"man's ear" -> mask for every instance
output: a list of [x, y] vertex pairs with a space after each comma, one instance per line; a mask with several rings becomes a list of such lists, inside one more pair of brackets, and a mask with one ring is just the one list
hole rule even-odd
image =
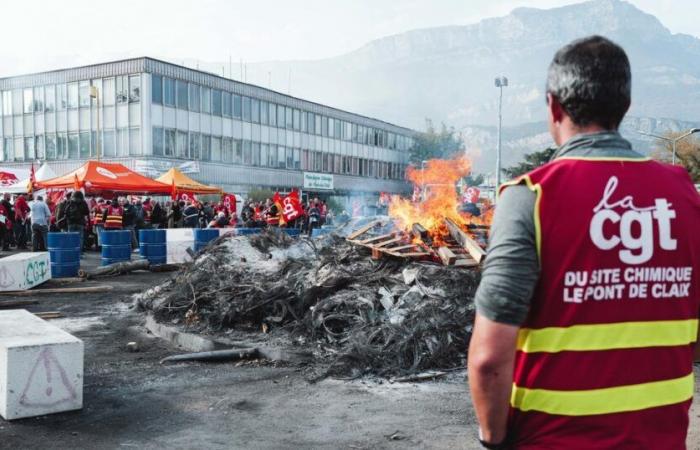
[[563, 108], [557, 99], [551, 93], [547, 93], [547, 97], [548, 113], [552, 124], [559, 124], [563, 121], [565, 112]]

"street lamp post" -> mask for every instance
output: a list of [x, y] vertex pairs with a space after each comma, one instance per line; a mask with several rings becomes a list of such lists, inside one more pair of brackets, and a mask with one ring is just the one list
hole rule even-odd
[[90, 86], [90, 97], [96, 99], [97, 116], [96, 123], [97, 127], [96, 136], [96, 158], [98, 162], [100, 159], [100, 110], [99, 93], [99, 89], [95, 86]]
[[496, 191], [501, 183], [501, 152], [502, 150], [501, 145], [502, 137], [501, 139], [502, 127], [502, 103], [503, 87], [508, 87], [508, 80], [505, 76], [495, 77], [495, 85], [499, 90], [498, 119], [498, 134], [496, 162]]
[[700, 132], [700, 128], [693, 128], [677, 137], [673, 138], [668, 137], [646, 132], [639, 130], [635, 130], [637, 133], [648, 136], [663, 140], [672, 144], [672, 164], [675, 165], [676, 163], [676, 143], [695, 133]]

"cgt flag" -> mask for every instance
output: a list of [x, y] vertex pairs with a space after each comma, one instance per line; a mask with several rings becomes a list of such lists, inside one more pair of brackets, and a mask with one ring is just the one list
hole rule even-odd
[[228, 210], [230, 214], [235, 214], [237, 210], [237, 202], [236, 198], [234, 194], [223, 193], [222, 196], [221, 200], [225, 208]]
[[303, 212], [303, 208], [299, 196], [299, 191], [294, 190], [284, 198], [282, 202], [282, 216], [284, 219], [285, 223], [291, 222], [302, 216]]

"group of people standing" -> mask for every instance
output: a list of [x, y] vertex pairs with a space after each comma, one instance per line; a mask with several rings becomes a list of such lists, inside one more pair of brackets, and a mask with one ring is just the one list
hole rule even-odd
[[3, 251], [8, 251], [13, 247], [19, 250], [27, 250], [29, 241], [34, 251], [45, 250], [51, 215], [51, 210], [41, 195], [34, 198], [32, 194], [21, 194], [12, 199], [11, 195], [6, 193], [0, 202], [0, 241]]
[[301, 232], [311, 234], [314, 228], [319, 228], [323, 225], [332, 223], [333, 217], [333, 213], [324, 201], [314, 198], [302, 204], [303, 212], [300, 216], [289, 222], [286, 222], [283, 217], [283, 213], [273, 199], [269, 198], [264, 202], [259, 202], [249, 201], [245, 203], [241, 211], [241, 220], [242, 226], [249, 228], [268, 227], [273, 227], [300, 228]]

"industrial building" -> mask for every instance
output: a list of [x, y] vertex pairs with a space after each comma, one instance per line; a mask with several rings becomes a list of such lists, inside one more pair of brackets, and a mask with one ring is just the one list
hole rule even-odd
[[225, 191], [243, 194], [257, 188], [286, 190], [296, 188], [344, 196], [354, 193], [406, 192], [409, 188], [403, 179], [414, 134], [413, 130], [280, 93], [272, 90], [147, 57], [139, 58], [0, 79], [1, 114], [0, 141], [0, 166], [26, 166], [32, 162], [45, 161], [59, 174], [75, 169], [88, 159], [117, 161], [148, 176], [157, 176], [172, 167], [178, 167], [200, 182], [222, 187]]

